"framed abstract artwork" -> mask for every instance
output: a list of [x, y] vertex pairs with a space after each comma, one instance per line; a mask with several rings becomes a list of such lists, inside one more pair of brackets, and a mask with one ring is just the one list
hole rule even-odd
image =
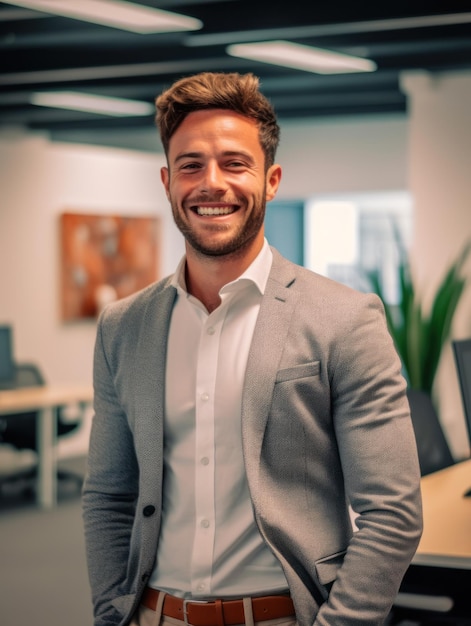
[[158, 259], [160, 228], [160, 220], [156, 217], [130, 217], [119, 215], [99, 215], [63, 212], [60, 217], [61, 279], [61, 311], [63, 321], [81, 320], [96, 317], [107, 303], [128, 296], [158, 279]]

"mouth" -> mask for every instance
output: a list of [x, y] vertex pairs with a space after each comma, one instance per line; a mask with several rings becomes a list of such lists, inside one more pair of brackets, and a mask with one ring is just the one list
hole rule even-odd
[[200, 216], [224, 216], [229, 215], [236, 212], [240, 208], [236, 205], [221, 204], [215, 205], [206, 205], [192, 205], [190, 208], [193, 212]]

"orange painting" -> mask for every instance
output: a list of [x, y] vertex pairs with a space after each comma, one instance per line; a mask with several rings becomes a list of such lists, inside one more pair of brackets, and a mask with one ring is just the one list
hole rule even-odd
[[62, 267], [62, 320], [67, 321], [95, 318], [106, 304], [131, 294], [157, 280], [158, 274], [158, 245], [160, 233], [160, 223], [157, 217], [130, 217], [110, 215], [95, 215], [71, 213], [63, 213], [60, 219]]

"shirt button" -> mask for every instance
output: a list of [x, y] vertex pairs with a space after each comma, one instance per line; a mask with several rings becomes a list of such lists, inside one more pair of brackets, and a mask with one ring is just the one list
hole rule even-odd
[[209, 463], [209, 458], [207, 457], [202, 457], [201, 460], [201, 464], [205, 466], [207, 466]]
[[208, 401], [209, 399], [209, 394], [205, 392], [206, 393], [201, 394], [201, 399], [204, 401]]
[[210, 525], [210, 524], [209, 520], [205, 519], [204, 518], [201, 522], [201, 526], [204, 528], [208, 528]]
[[215, 328], [212, 326], [211, 326], [207, 329], [207, 333], [210, 335], [214, 335], [215, 333]]
[[197, 588], [197, 590], [201, 592], [205, 590], [205, 585], [204, 583], [200, 583]]

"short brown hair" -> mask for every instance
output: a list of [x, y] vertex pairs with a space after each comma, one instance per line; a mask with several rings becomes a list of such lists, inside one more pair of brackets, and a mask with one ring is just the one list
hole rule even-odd
[[236, 73], [218, 73], [204, 72], [178, 80], [168, 89], [156, 98], [156, 120], [164, 150], [167, 155], [171, 137], [188, 114], [197, 111], [207, 109], [227, 109], [233, 111], [256, 121], [259, 128], [260, 143], [265, 156], [265, 166], [270, 167], [274, 162], [275, 156], [279, 141], [279, 128], [274, 110], [270, 102], [259, 90], [259, 79], [251, 73], [243, 75]]

